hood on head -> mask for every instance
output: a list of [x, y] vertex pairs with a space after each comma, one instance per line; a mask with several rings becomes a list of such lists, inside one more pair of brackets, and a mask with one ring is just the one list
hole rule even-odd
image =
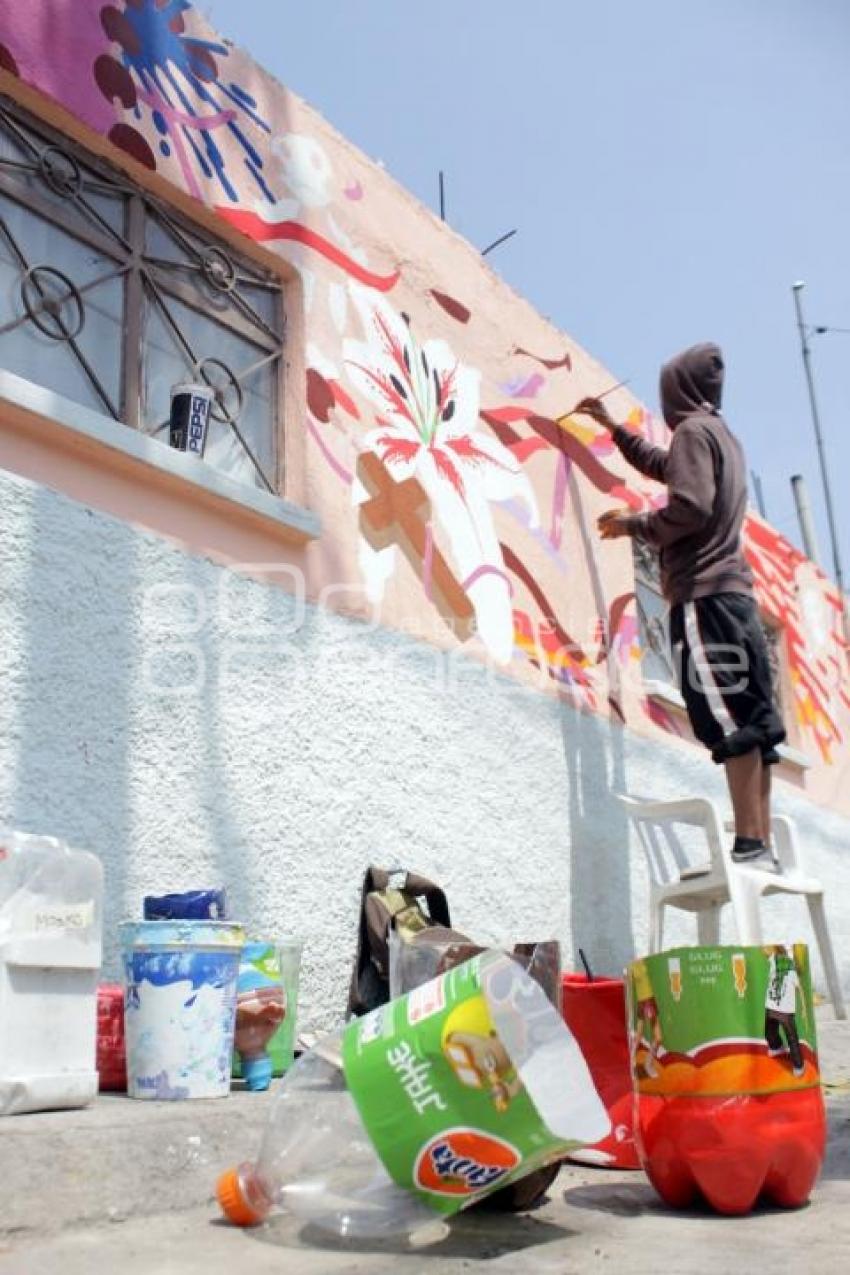
[[714, 412], [720, 408], [724, 373], [724, 364], [720, 348], [711, 342], [692, 346], [673, 358], [662, 367], [660, 378], [660, 397], [663, 416], [669, 428], [673, 430], [689, 415], [700, 412]]

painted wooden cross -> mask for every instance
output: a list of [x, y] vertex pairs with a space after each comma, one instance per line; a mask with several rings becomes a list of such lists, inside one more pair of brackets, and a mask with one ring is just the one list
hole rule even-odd
[[371, 498], [360, 505], [360, 525], [365, 538], [377, 551], [397, 543], [419, 576], [447, 624], [458, 639], [465, 642], [474, 631], [474, 610], [466, 594], [440, 551], [433, 543], [429, 529], [430, 499], [418, 480], [412, 477], [396, 482], [375, 452], [360, 453], [358, 460], [358, 475]]

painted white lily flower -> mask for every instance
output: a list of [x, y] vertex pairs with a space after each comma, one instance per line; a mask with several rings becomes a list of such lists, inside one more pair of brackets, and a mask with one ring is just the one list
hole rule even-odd
[[489, 503], [518, 497], [527, 504], [533, 526], [539, 522], [534, 492], [516, 457], [497, 440], [479, 429], [479, 371], [460, 363], [443, 339], [416, 343], [406, 322], [378, 294], [352, 284], [351, 297], [363, 323], [365, 342], [344, 341], [344, 357], [349, 379], [379, 411], [379, 426], [365, 437], [362, 446], [375, 452], [397, 482], [415, 475], [431, 500], [433, 518], [447, 536], [456, 573], [474, 608], [478, 632], [494, 660], [503, 664], [511, 658], [513, 647], [511, 591]]

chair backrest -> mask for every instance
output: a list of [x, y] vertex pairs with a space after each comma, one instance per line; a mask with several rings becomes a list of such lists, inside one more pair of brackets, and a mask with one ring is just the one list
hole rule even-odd
[[783, 874], [801, 873], [805, 872], [803, 857], [801, 853], [794, 823], [785, 815], [774, 815], [771, 820], [771, 829], [773, 846]]
[[[696, 870], [704, 867], [712, 877], [726, 877], [726, 867], [723, 854], [720, 815], [714, 803], [704, 798], [695, 798], [684, 801], [658, 802], [622, 795], [619, 799], [633, 820], [637, 835], [646, 856], [651, 878], [657, 886], [674, 884]], [[682, 836], [681, 828], [689, 829], [698, 835]]]

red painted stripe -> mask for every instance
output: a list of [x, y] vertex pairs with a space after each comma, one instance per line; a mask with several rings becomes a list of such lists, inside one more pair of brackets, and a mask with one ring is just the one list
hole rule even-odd
[[266, 222], [256, 213], [250, 210], [231, 209], [225, 206], [216, 206], [214, 210], [217, 214], [248, 236], [258, 242], [287, 240], [301, 243], [313, 249], [361, 283], [382, 292], [389, 292], [400, 279], [400, 270], [388, 276], [378, 275], [366, 269], [323, 236], [299, 223], [289, 220]]

